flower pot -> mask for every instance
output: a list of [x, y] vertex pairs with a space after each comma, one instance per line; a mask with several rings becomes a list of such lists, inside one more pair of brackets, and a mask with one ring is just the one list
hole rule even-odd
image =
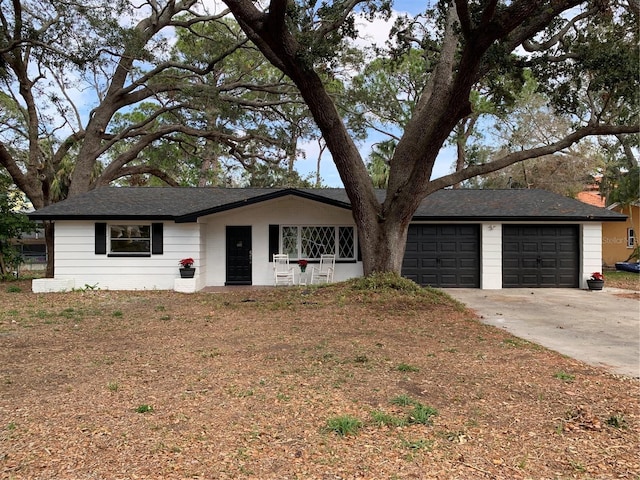
[[193, 278], [195, 273], [195, 267], [184, 267], [179, 269], [181, 278]]
[[602, 290], [604, 285], [604, 280], [588, 279], [587, 281], [589, 291], [590, 290]]

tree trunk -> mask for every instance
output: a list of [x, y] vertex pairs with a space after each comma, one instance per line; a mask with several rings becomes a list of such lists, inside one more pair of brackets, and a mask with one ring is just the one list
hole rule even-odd
[[390, 272], [400, 274], [404, 256], [408, 227], [408, 223], [403, 225], [397, 222], [392, 222], [386, 221], [372, 226], [372, 228], [364, 230], [360, 229], [359, 240], [359, 246], [362, 253], [363, 263], [363, 271], [364, 275], [369, 275], [373, 273]]
[[54, 223], [50, 221], [44, 221], [45, 242], [46, 246], [47, 258], [47, 263], [45, 273], [45, 278], [53, 278], [54, 276]]

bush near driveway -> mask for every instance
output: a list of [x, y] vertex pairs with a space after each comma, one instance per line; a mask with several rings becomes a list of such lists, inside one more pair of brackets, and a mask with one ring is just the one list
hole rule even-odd
[[[323, 288], [284, 288], [224, 293], [127, 292], [91, 291], [35, 295], [25, 283], [16, 293], [0, 287], [0, 453], [1, 478], [164, 478], [251, 479], [394, 478], [454, 479], [638, 478], [639, 469], [639, 382], [567, 358], [483, 324], [447, 296], [433, 290], [418, 289], [387, 280], [334, 284]], [[329, 421], [336, 418], [356, 418], [360, 428], [345, 436], [326, 428]], [[417, 404], [438, 412], [423, 423], [407, 421]], [[571, 376], [571, 383], [558, 377], [558, 371]], [[137, 410], [144, 405], [153, 406], [141, 414]], [[399, 370], [398, 364], [416, 367]]]

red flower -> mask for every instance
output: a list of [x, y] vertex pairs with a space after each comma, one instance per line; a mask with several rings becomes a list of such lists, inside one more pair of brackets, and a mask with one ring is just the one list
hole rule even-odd
[[308, 261], [303, 259], [299, 260], [298, 261], [298, 265], [301, 267], [306, 267], [308, 265]]
[[184, 258], [179, 261], [179, 264], [184, 268], [189, 268], [193, 265], [194, 261], [192, 258]]
[[597, 272], [593, 272], [590, 279], [593, 280], [603, 280], [604, 278], [602, 274], [603, 273]]

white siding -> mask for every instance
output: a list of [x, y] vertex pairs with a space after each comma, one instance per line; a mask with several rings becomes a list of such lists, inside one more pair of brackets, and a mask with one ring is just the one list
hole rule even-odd
[[[354, 225], [352, 211], [293, 196], [288, 196], [209, 216], [201, 219], [202, 223], [207, 223], [206, 229], [207, 245], [206, 251], [207, 267], [206, 284], [210, 286], [223, 286], [226, 279], [226, 226], [252, 226], [252, 285], [273, 285], [273, 271], [269, 256], [269, 224], [332, 225]], [[336, 264], [334, 281], [340, 281], [362, 275], [362, 262]]]
[[480, 261], [481, 269], [481, 289], [502, 289], [502, 225], [498, 223], [484, 223], [481, 228], [481, 257]]
[[602, 272], [602, 223], [589, 223], [581, 225], [581, 250], [582, 254], [581, 259], [581, 270], [580, 274], [581, 282], [580, 288], [588, 288], [586, 280], [590, 278], [593, 272]]
[[[172, 222], [164, 222], [163, 254], [158, 254], [147, 257], [112, 257], [95, 254], [95, 223], [90, 221], [57, 221], [55, 225], [55, 279], [74, 279], [75, 288], [84, 288], [87, 284], [101, 289], [118, 290], [161, 290], [174, 288], [174, 279], [179, 277], [179, 259], [192, 256], [195, 261], [196, 275], [199, 275], [202, 262], [200, 232], [200, 225], [195, 223], [176, 224]], [[126, 224], [134, 224], [137, 222], [124, 222], [119, 220], [111, 223]]]

